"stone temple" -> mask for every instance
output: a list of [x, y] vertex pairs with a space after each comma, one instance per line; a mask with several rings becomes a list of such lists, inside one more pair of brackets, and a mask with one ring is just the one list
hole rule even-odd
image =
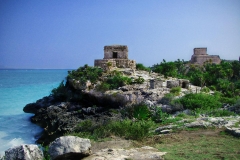
[[106, 68], [108, 62], [109, 64], [109, 61], [112, 65], [112, 67], [125, 68], [129, 68], [136, 69], [136, 62], [133, 60], [129, 60], [128, 57], [128, 47], [125, 45], [111, 45], [109, 46], [104, 46], [104, 58], [102, 59], [98, 59], [94, 61], [94, 66], [96, 67], [100, 67], [104, 69]]
[[194, 48], [194, 53], [191, 58], [190, 63], [194, 64], [203, 65], [205, 61], [211, 62], [217, 64], [219, 64], [221, 61], [220, 57], [218, 56], [220, 55], [208, 55], [207, 52], [207, 48]]

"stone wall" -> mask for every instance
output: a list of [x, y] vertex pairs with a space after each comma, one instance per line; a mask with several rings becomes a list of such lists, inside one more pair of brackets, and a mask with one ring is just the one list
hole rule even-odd
[[208, 55], [207, 52], [207, 48], [194, 48], [194, 53], [191, 58], [190, 63], [195, 64], [202, 65], [205, 64], [203, 63], [207, 61], [217, 64], [219, 64], [221, 61], [220, 57], [217, 55]]
[[111, 62], [112, 63], [112, 67], [125, 68], [129, 68], [136, 69], [136, 61], [132, 60], [124, 59], [98, 59], [94, 61], [94, 66], [96, 66], [100, 67], [104, 69], [106, 68], [108, 62]]
[[105, 46], [104, 49], [104, 59], [128, 59], [128, 47], [124, 45], [113, 45], [111, 46]]
[[194, 55], [207, 55], [207, 48], [194, 48]]
[[109, 62], [111, 62], [113, 68], [114, 67], [123, 68], [127, 68], [136, 69], [136, 62], [133, 60], [129, 60], [128, 57], [128, 47], [125, 45], [113, 45], [111, 46], [104, 46], [104, 58], [102, 59], [98, 59], [94, 61], [94, 66], [96, 66], [100, 67], [104, 69], [106, 69], [108, 61]]

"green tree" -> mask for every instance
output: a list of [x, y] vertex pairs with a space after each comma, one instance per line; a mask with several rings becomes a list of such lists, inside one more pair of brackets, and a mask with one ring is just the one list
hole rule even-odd
[[173, 62], [166, 62], [163, 58], [163, 62], [160, 63], [162, 64], [158, 64], [153, 66], [153, 71], [157, 73], [163, 74], [166, 77], [176, 77], [177, 75], [177, 70], [178, 72], [176, 64]]

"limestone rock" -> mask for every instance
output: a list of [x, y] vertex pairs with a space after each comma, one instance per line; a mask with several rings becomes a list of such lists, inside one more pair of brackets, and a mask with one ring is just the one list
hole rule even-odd
[[156, 133], [160, 133], [165, 130], [170, 130], [177, 127], [177, 125], [169, 125], [165, 126], [159, 127], [156, 129], [155, 130]]
[[43, 154], [41, 150], [39, 149], [37, 145], [35, 145], [31, 144], [31, 145], [24, 144], [22, 145], [11, 148], [6, 151], [5, 152], [5, 160], [39, 160], [43, 159]]
[[49, 152], [51, 159], [55, 160], [74, 159], [80, 159], [84, 157], [89, 156], [91, 152], [90, 148], [91, 146], [90, 140], [89, 139], [85, 139], [73, 136], [63, 136], [59, 138], [58, 138], [49, 145]]
[[230, 127], [226, 127], [226, 131], [234, 136], [239, 137], [240, 137], [240, 128]]
[[198, 128], [203, 128], [207, 127], [211, 125], [211, 123], [201, 120], [199, 120], [189, 123], [185, 124], [185, 126], [189, 128], [193, 128], [198, 127], [196, 128], [200, 127]]
[[160, 134], [167, 134], [173, 131], [170, 129], [170, 130], [167, 129], [165, 130], [160, 131]]
[[68, 84], [72, 87], [77, 90], [83, 90], [87, 89], [91, 87], [92, 83], [88, 80], [86, 82], [82, 82], [79, 80], [72, 79], [68, 79]]
[[156, 149], [152, 147], [146, 146], [139, 148], [128, 149], [130, 150], [124, 149], [108, 149], [110, 148], [103, 149], [99, 151], [88, 157], [84, 158], [84, 160], [124, 160], [128, 159], [135, 160], [159, 160], [164, 159], [161, 157], [167, 153], [165, 152], [160, 152]]

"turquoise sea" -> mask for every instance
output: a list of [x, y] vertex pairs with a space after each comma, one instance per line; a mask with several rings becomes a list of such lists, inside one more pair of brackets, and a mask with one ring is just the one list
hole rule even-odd
[[38, 126], [30, 122], [30, 118], [33, 114], [24, 113], [23, 108], [26, 104], [34, 102], [39, 99], [50, 94], [52, 89], [58, 86], [63, 79], [64, 81], [68, 70], [29, 70], [31, 69], [23, 70], [8, 70], [2, 69], [0, 72], [0, 155], [3, 155], [5, 150], [11, 147], [22, 144], [31, 144], [35, 143], [37, 137], [41, 132], [42, 129]]

